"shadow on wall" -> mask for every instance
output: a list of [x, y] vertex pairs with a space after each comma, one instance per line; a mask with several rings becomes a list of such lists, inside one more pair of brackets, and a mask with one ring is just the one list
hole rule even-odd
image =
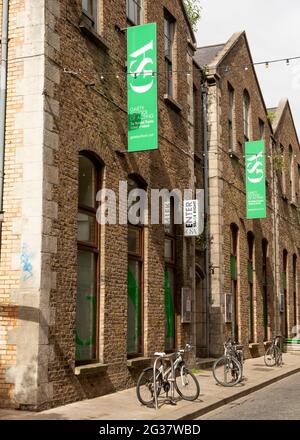
[[[116, 389], [106, 373], [79, 377], [74, 374], [75, 366], [75, 360], [71, 358], [66, 354], [70, 352], [70, 348], [65, 349], [60, 345], [55, 336], [50, 336], [48, 344], [49, 349], [46, 356], [41, 356], [41, 360], [39, 360], [41, 349], [45, 348], [44, 344], [39, 345], [38, 356], [33, 356], [27, 364], [14, 366], [7, 365], [5, 359], [0, 358], [0, 368], [7, 368], [7, 378], [12, 386], [15, 384], [16, 374], [18, 378], [17, 392], [11, 402], [15, 408], [32, 411], [36, 410], [40, 411], [49, 408], [79, 400], [87, 399], [114, 392]], [[48, 335], [50, 326], [39, 309], [26, 306], [1, 305], [0, 310], [0, 318], [7, 317], [8, 311], [11, 316], [13, 310], [15, 310], [14, 316], [19, 320], [28, 321], [39, 323], [39, 339], [41, 339], [41, 334]], [[67, 386], [73, 388], [63, 402], [61, 398], [60, 400], [55, 400], [56, 391], [62, 386]], [[58, 371], [53, 372], [51, 367], [55, 368], [55, 361], [64, 366]], [[37, 341], [27, 341], [25, 337], [22, 341], [18, 341], [18, 344], [25, 343], [23, 344], [37, 343]], [[48, 393], [47, 388], [48, 383], [53, 386], [53, 393]], [[0, 398], [0, 407], [3, 399], [3, 404], [7, 404], [7, 397]], [[23, 404], [22, 401], [27, 401], [38, 402], [35, 404]], [[38, 390], [35, 389], [36, 379], [38, 384]], [[46, 371], [42, 374], [43, 366]], [[74, 348], [75, 346], [75, 335], [74, 337]], [[74, 349], [74, 359], [75, 357], [75, 347]]]

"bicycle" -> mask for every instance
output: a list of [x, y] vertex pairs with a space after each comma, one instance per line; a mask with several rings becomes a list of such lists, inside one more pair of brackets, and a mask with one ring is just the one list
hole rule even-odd
[[238, 345], [238, 343], [234, 342], [230, 339], [224, 343], [224, 355], [215, 361], [213, 368], [213, 375], [217, 383], [225, 387], [230, 387], [234, 386], [242, 380], [243, 376], [243, 363], [244, 361], [242, 347]]
[[[173, 372], [171, 366], [166, 368], [164, 360], [168, 355], [165, 353], [155, 353], [154, 356], [158, 356], [162, 358], [160, 367], [156, 369], [155, 376], [155, 382], [157, 398], [163, 390], [166, 394], [166, 398], [168, 398], [168, 394], [171, 388], [172, 381], [176, 391], [181, 398], [188, 401], [194, 401], [199, 397], [200, 391], [200, 387], [197, 379], [193, 373], [186, 367], [184, 359], [184, 354], [192, 348], [187, 343], [185, 347], [172, 355], [176, 356], [173, 365]], [[138, 380], [136, 390], [138, 399], [142, 405], [149, 406], [153, 404], [155, 400], [154, 391], [154, 380], [153, 375], [154, 371], [152, 367], [148, 367], [142, 372]]]
[[268, 348], [265, 353], [264, 358], [265, 365], [269, 367], [276, 366], [281, 366], [283, 361], [282, 356], [282, 352], [280, 347], [280, 343], [282, 338], [281, 334], [273, 337], [271, 345]]

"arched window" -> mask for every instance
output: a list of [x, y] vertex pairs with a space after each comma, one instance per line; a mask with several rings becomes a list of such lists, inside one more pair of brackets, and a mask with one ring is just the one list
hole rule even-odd
[[297, 256], [295, 253], [293, 256], [293, 300], [293, 311], [294, 309], [293, 318], [293, 325], [296, 326], [297, 324], [298, 318], [297, 313], [298, 307], [297, 288]]
[[233, 310], [232, 317], [233, 315], [232, 330], [232, 337], [237, 340], [239, 335], [238, 322], [239, 322], [238, 317], [238, 236], [239, 230], [237, 224], [231, 224], [231, 247], [230, 264], [231, 286], [232, 300]]
[[234, 99], [235, 93], [233, 88], [229, 82], [228, 83], [228, 145], [230, 150], [234, 150], [236, 147], [235, 143], [235, 139], [234, 114]]
[[292, 146], [290, 144], [289, 149], [289, 168], [290, 182], [291, 200], [294, 201], [295, 201], [295, 195], [296, 191], [295, 190], [295, 179], [294, 160], [294, 155]]
[[283, 313], [282, 330], [282, 332], [283, 336], [288, 337], [288, 280], [288, 253], [286, 249], [284, 249], [283, 252], [283, 272], [282, 276], [283, 286], [283, 292], [282, 307], [281, 309]]
[[[127, 351], [128, 357], [135, 357], [143, 354], [143, 330], [144, 326], [143, 322], [144, 294], [143, 274], [144, 266], [144, 229], [142, 224], [134, 224], [128, 223], [128, 302], [127, 325]], [[131, 176], [128, 181], [128, 195], [133, 190], [140, 188], [142, 190], [141, 180], [134, 176]]]
[[246, 142], [249, 141], [250, 137], [250, 98], [249, 94], [247, 90], [244, 90], [243, 97], [243, 119], [244, 135], [244, 139]]
[[164, 225], [165, 231], [164, 251], [165, 267], [164, 298], [165, 296], [165, 349], [169, 351], [175, 349], [175, 335], [176, 327], [175, 323], [176, 309], [176, 292], [175, 283], [176, 261], [176, 227], [174, 221], [174, 200], [172, 197], [169, 207], [170, 213], [169, 222]]
[[[282, 195], [286, 196], [287, 194], [287, 192], [286, 187], [287, 189], [286, 181], [286, 177], [285, 166], [282, 166], [281, 169], [281, 175], [282, 191]], [[283, 163], [284, 165], [285, 157], [285, 150], [283, 145], [281, 143], [280, 146], [280, 153], [283, 159]]]
[[268, 247], [268, 242], [265, 238], [262, 241], [262, 296], [263, 318], [263, 329], [264, 341], [268, 341], [268, 274], [267, 269]]
[[93, 159], [89, 156], [84, 154], [79, 154], [79, 181], [78, 204], [78, 216], [77, 220], [78, 224], [77, 240], [78, 244], [77, 265], [77, 291], [76, 314], [76, 361], [79, 363], [86, 363], [96, 361], [98, 357], [98, 345], [97, 330], [98, 326], [99, 294], [98, 277], [97, 275], [99, 268], [99, 226], [96, 220], [96, 196], [97, 192], [100, 188], [101, 177], [99, 168]]
[[249, 343], [254, 342], [255, 334], [255, 330], [254, 307], [254, 236], [252, 232], [248, 232], [247, 236], [248, 246], [248, 284], [249, 306]]

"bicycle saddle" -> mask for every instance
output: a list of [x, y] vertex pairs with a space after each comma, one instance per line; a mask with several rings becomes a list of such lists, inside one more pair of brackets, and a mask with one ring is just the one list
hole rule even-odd
[[154, 356], [162, 357], [166, 356], [166, 353], [164, 352], [156, 352], [155, 351]]

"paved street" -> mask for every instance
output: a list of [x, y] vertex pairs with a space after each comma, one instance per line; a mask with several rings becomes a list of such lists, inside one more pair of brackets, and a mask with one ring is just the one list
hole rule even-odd
[[260, 420], [264, 419], [281, 420], [300, 420], [300, 372], [279, 382], [271, 385], [263, 389], [231, 403], [219, 409], [202, 416], [197, 420]]
[[[257, 396], [253, 408], [258, 407], [258, 415], [252, 418], [259, 418], [267, 405], [275, 401], [275, 406], [270, 411], [270, 415], [274, 418], [278, 418], [277, 402], [280, 408], [292, 408], [287, 404], [292, 401], [299, 407], [298, 400], [300, 393], [300, 353], [294, 353], [284, 354], [284, 363], [282, 367], [267, 368], [264, 364], [263, 357], [245, 360], [245, 380], [234, 388], [225, 388], [217, 385], [210, 370], [201, 370], [197, 375], [200, 384], [201, 392], [199, 399], [194, 402], [179, 400], [176, 406], [165, 405], [161, 400], [159, 410], [141, 406], [137, 400], [135, 387], [133, 388], [92, 399], [88, 399], [37, 413], [0, 409], [0, 420], [32, 419], [37, 420], [126, 420], [163, 420], [194, 419], [202, 414], [210, 418], [216, 414], [222, 414], [222, 408], [228, 401], [235, 402], [230, 405], [236, 407], [236, 402], [253, 402], [253, 396]], [[219, 410], [215, 412], [209, 412], [218, 406]], [[228, 418], [234, 415], [232, 410], [229, 414]], [[277, 384], [266, 388], [269, 383]], [[284, 390], [276, 394], [274, 390]], [[298, 417], [300, 420], [300, 411], [298, 407]], [[254, 394], [257, 389], [263, 390]], [[291, 379], [284, 379], [287, 375]], [[238, 419], [243, 415], [236, 415]], [[285, 399], [280, 396], [281, 392]], [[278, 394], [279, 397], [273, 397]]]

